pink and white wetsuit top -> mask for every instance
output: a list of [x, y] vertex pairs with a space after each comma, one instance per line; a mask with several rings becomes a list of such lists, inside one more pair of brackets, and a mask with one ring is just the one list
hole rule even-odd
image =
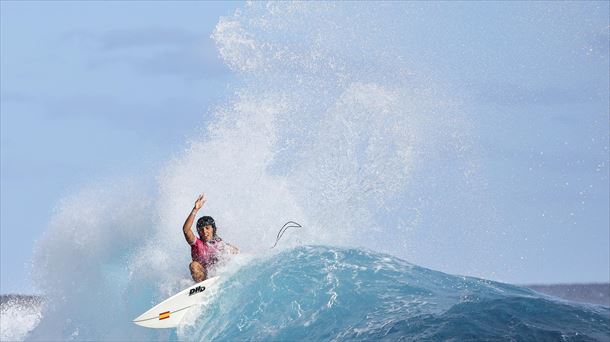
[[211, 265], [218, 261], [218, 254], [222, 253], [225, 248], [225, 243], [218, 237], [213, 240], [208, 242], [205, 242], [198, 238], [196, 238], [195, 242], [191, 246], [191, 252], [192, 260], [198, 262], [204, 266]]

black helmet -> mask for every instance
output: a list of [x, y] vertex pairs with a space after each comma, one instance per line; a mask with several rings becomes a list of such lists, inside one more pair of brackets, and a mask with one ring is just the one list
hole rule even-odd
[[196, 227], [198, 231], [202, 229], [203, 229], [203, 227], [207, 225], [211, 225], [213, 228], [213, 235], [216, 236], [216, 227], [214, 219], [210, 216], [202, 216], [202, 217], [198, 219], [196, 226]]

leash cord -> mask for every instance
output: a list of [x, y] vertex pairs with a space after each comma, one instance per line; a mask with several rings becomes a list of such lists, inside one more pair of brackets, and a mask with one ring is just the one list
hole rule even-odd
[[277, 235], [276, 240], [274, 244], [270, 249], [272, 249], [276, 246], [278, 242], [281, 238], [288, 228], [299, 228], [303, 227], [298, 223], [293, 221], [289, 221], [285, 223], [280, 230]]

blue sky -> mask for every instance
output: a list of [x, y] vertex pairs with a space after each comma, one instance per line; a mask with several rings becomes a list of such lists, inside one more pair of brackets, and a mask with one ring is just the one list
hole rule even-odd
[[19, 292], [28, 287], [27, 269], [34, 242], [44, 230], [58, 200], [68, 193], [96, 179], [153, 170], [177, 149], [183, 148], [186, 138], [204, 123], [210, 106], [220, 100], [227, 82], [232, 76], [220, 60], [209, 36], [220, 16], [230, 14], [242, 3], [188, 2], [181, 3], [157, 2], [1, 2], [1, 210], [2, 243], [1, 250], [2, 293]]
[[[208, 121], [210, 108], [226, 96], [226, 88], [235, 77], [217, 56], [216, 48], [209, 37], [220, 16], [232, 14], [241, 2], [99, 2], [1, 1], [1, 110], [1, 293], [20, 292], [29, 288], [26, 264], [30, 262], [33, 244], [45, 229], [56, 203], [65, 195], [97, 179], [152, 171], [183, 148], [187, 138]], [[531, 266], [514, 266], [521, 273], [513, 279], [522, 283], [547, 279], [556, 282], [609, 281], [608, 108], [608, 2], [536, 3], [525, 6], [488, 2], [466, 4], [437, 2], [424, 7], [407, 25], [412, 34], [404, 36], [404, 51], [418, 51], [410, 65], [419, 72], [441, 75], [444, 80], [463, 86], [456, 91], [470, 102], [477, 127], [483, 172], [487, 175], [489, 195], [509, 233], [505, 241], [495, 242], [514, 245], [513, 259]]]

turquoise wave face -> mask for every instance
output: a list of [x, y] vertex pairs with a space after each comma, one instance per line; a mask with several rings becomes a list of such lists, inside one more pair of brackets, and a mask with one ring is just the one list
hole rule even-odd
[[601, 306], [583, 305], [557, 300], [523, 288], [476, 278], [450, 275], [416, 266], [394, 257], [363, 250], [310, 246], [285, 251], [270, 258], [255, 261], [226, 280], [216, 300], [203, 309], [195, 323], [178, 329], [176, 337], [180, 340], [437, 340], [598, 340], [608, 340], [610, 332], [610, 310]]

